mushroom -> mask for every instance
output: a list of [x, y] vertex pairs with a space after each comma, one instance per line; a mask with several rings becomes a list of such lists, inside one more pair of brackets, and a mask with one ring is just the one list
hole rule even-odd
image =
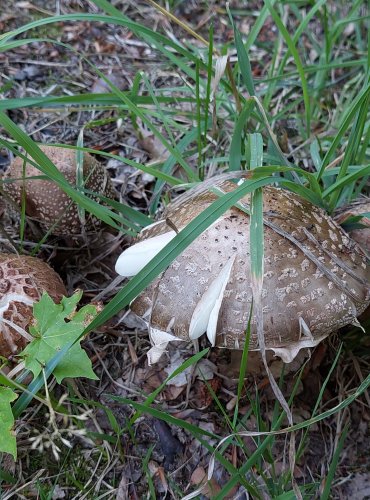
[[[264, 187], [264, 273], [263, 292], [264, 331], [266, 349], [288, 363], [293, 361], [301, 349], [314, 347], [330, 334], [346, 324], [357, 323], [356, 317], [370, 304], [370, 274], [364, 254], [335, 221], [321, 209], [291, 192], [275, 187]], [[243, 348], [252, 301], [249, 248], [249, 216], [236, 206], [230, 209], [188, 246], [152, 284], [133, 301], [131, 308], [135, 313], [147, 319], [153, 348], [149, 354], [149, 362], [156, 362], [171, 340], [193, 340], [206, 333], [212, 346], [239, 349]], [[162, 219], [142, 231], [139, 242], [123, 252], [116, 263], [116, 271], [123, 276], [133, 276], [177, 234], [172, 228], [182, 229], [218, 197], [212, 192], [195, 190], [184, 195], [168, 207]], [[253, 313], [249, 351], [259, 351], [256, 329], [256, 319]], [[224, 192], [234, 190], [235, 184], [227, 181], [220, 184]], [[250, 195], [239, 200], [239, 204], [248, 210]]]
[[[25, 209], [27, 215], [38, 220], [45, 230], [52, 230], [52, 234], [65, 236], [82, 234], [82, 225], [77, 206], [59, 186], [51, 180], [39, 179], [26, 179], [29, 177], [40, 176], [42, 172], [27, 162], [24, 175], [23, 170], [23, 159], [17, 156], [12, 162], [6, 174], [5, 179], [16, 179], [12, 182], [6, 182], [3, 186], [5, 193], [20, 207], [22, 203], [22, 190], [24, 185], [25, 195]], [[113, 199], [115, 195], [113, 186], [110, 178], [103, 166], [90, 154], [83, 153], [83, 175], [85, 182], [85, 188], [98, 194]], [[76, 185], [76, 152], [70, 149], [66, 149], [49, 146], [40, 146], [41, 150], [48, 156], [71, 185]], [[99, 226], [100, 222], [93, 214], [86, 214], [85, 230], [89, 231]], [[97, 202], [101, 201], [98, 196], [88, 195]]]
[[55, 302], [59, 302], [63, 296], [67, 295], [65, 287], [60, 277], [49, 265], [37, 258], [28, 256], [19, 256], [11, 254], [0, 253], [0, 356], [7, 357], [18, 352], [25, 347], [29, 339], [27, 328], [33, 319], [32, 307], [34, 302], [38, 301], [45, 290]]
[[[356, 241], [370, 257], [370, 198], [364, 197], [341, 209], [340, 213], [336, 217], [336, 221], [345, 226], [352, 239]], [[355, 217], [362, 216], [357, 222], [363, 227], [351, 227], [351, 221], [348, 221], [351, 217]], [[347, 220], [350, 226], [346, 227]]]

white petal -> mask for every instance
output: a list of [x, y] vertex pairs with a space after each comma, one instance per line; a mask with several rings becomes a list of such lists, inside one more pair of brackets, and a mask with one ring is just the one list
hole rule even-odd
[[119, 257], [116, 263], [115, 269], [118, 274], [125, 277], [131, 277], [135, 275], [140, 271], [176, 236], [176, 231], [171, 231], [139, 242], [125, 250]]
[[210, 285], [199, 301], [194, 311], [190, 322], [189, 331], [189, 336], [192, 340], [196, 339], [206, 332], [210, 319], [211, 314], [216, 305], [217, 315], [222, 302], [223, 294], [229, 278], [231, 269], [235, 259], [235, 256], [230, 259]]

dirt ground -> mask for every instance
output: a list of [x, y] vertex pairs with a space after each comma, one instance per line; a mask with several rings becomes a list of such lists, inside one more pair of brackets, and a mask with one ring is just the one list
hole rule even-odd
[[[52, 442], [57, 440], [50, 423], [50, 417], [42, 406], [31, 405], [17, 426], [19, 460], [15, 463], [9, 459], [1, 466], [20, 479], [19, 499], [38, 497], [40, 490], [55, 486], [52, 498], [145, 498], [148, 491], [148, 475], [152, 478], [158, 498], [179, 498], [181, 494], [190, 492], [209, 463], [210, 452], [188, 432], [148, 415], [143, 415], [127, 427], [134, 413], [133, 408], [113, 400], [109, 394], [143, 402], [143, 395], [154, 391], [171, 372], [194, 352], [192, 345], [171, 347], [170, 354], [154, 367], [148, 367], [146, 353], [150, 345], [143, 322], [124, 311], [85, 340], [85, 345], [100, 381], [77, 380], [52, 389], [56, 401], [66, 393], [72, 398], [67, 410], [72, 414], [84, 412], [84, 424], [90, 433], [89, 437], [80, 433], [81, 427], [76, 420], [58, 417], [58, 425], [72, 444], [72, 450], [60, 443], [57, 462]], [[87, 22], [59, 23], [26, 35], [57, 39], [74, 46], [76, 53], [48, 41], [33, 43], [0, 54], [0, 97], [17, 98], [107, 91], [104, 82], [95, 75], [93, 68], [80, 58], [81, 53], [123, 90], [130, 90], [137, 71], [144, 71], [154, 88], [183, 86], [182, 77], [171, 69], [161, 56], [123, 27]], [[148, 164], [162, 154], [152, 136], [139, 137], [127, 116], [114, 109], [82, 111], [68, 107], [59, 110], [30, 108], [10, 109], [7, 114], [37, 142], [76, 144], [82, 127], [85, 146]], [[362, 397], [348, 408], [310, 428], [305, 452], [297, 462], [295, 474], [298, 483], [320, 482], [331, 460], [340, 435], [347, 423], [350, 429], [338, 464], [332, 498], [370, 498], [370, 401], [368, 395]], [[85, 302], [98, 299], [105, 303], [119, 290], [114, 269], [116, 258], [129, 241], [127, 237], [103, 229], [92, 243], [78, 247], [69, 242], [51, 236], [38, 255], [58, 269], [70, 293], [77, 288], [84, 289]], [[342, 354], [325, 390], [319, 412], [332, 407], [351, 394], [369, 372], [370, 347], [365, 345], [361, 355], [351, 349], [359, 339], [344, 332], [315, 351], [305, 370], [294, 405], [294, 418], [296, 422], [308, 419], [333, 361], [341, 339], [345, 342]], [[212, 433], [226, 436], [227, 427], [204, 381], [188, 372], [162, 391], [156, 401], [164, 411]], [[99, 11], [92, 3], [82, 0], [34, 0], [30, 2], [2, 0], [0, 14], [0, 32], [4, 32], [49, 14]], [[104, 161], [121, 201], [147, 214], [155, 179], [113, 159]], [[180, 2], [175, 15], [207, 37], [210, 16], [214, 19], [215, 43], [232, 41], [233, 35], [224, 9], [217, 10], [217, 2], [189, 2]], [[238, 376], [229, 377], [229, 353], [214, 349], [201, 366], [209, 374], [208, 382], [222, 404], [232, 412]], [[166, 31], [182, 41], [187, 34], [168, 21], [145, 2], [125, 0], [114, 4], [132, 20]], [[256, 385], [260, 390], [260, 404], [266, 423], [272, 419], [273, 396], [264, 379], [250, 378], [246, 388], [253, 395]], [[267, 38], [251, 57], [256, 76], [261, 75], [267, 62], [269, 37], [274, 37], [274, 27], [266, 25], [260, 35]], [[274, 447], [275, 470], [285, 471], [286, 445], [284, 438], [278, 438]], [[18, 223], [9, 215], [3, 214], [3, 225], [16, 241], [18, 237]], [[228, 475], [216, 461], [214, 484], [216, 489], [226, 483]], [[11, 160], [10, 152], [4, 149], [0, 153], [0, 168], [5, 172]], [[112, 438], [112, 420], [108, 408], [120, 429], [125, 429], [118, 441]], [[244, 458], [231, 448], [224, 455], [236, 465]], [[249, 19], [235, 16], [242, 33], [250, 30]], [[30, 252], [38, 229], [28, 227], [29, 244], [24, 247]], [[287, 377], [283, 391], [289, 395], [294, 379]], [[247, 414], [250, 404], [245, 394], [240, 412]], [[256, 430], [258, 423], [250, 418], [246, 424], [248, 430]], [[78, 403], [78, 399], [97, 402], [96, 408]], [[244, 439], [252, 452], [255, 446], [251, 438]], [[233, 498], [247, 498], [235, 490]], [[2, 239], [3, 249], [9, 250], [6, 240]], [[93, 119], [96, 125], [84, 126]]]

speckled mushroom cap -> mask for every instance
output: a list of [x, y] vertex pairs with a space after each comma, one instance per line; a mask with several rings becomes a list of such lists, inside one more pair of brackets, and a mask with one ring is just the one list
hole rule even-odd
[[26, 330], [32, 319], [32, 304], [41, 297], [43, 291], [47, 292], [55, 302], [59, 302], [63, 295], [68, 295], [60, 276], [48, 265], [39, 258], [0, 253], [0, 356], [7, 357], [18, 352], [25, 347], [27, 340], [21, 335], [20, 330]]
[[[52, 181], [40, 179], [27, 179], [27, 177], [40, 176], [42, 172], [27, 162], [25, 172], [26, 214], [38, 220], [47, 231], [62, 217], [58, 224], [53, 230], [53, 234], [66, 236], [81, 234], [82, 230], [81, 222], [76, 204], [67, 209], [71, 201], [67, 194], [63, 191]], [[85, 181], [85, 188], [112, 199], [115, 197], [111, 179], [102, 165], [90, 154], [84, 152], [83, 159], [83, 173]], [[76, 185], [76, 152], [70, 149], [66, 149], [49, 146], [40, 146], [41, 150], [48, 156], [71, 185]], [[23, 159], [18, 157], [13, 160], [6, 174], [6, 179], [19, 179], [13, 182], [3, 184], [3, 190], [21, 207], [23, 179]], [[86, 212], [85, 230], [90, 231], [99, 226], [100, 222], [97, 218]], [[100, 202], [98, 197], [91, 196], [95, 201]]]
[[[343, 223], [350, 217], [370, 213], [370, 198], [365, 197], [356, 201], [350, 205], [346, 207], [337, 215], [336, 219], [339, 223]], [[370, 256], [370, 216], [365, 216], [360, 220], [360, 224], [366, 227], [359, 229], [354, 229], [348, 231], [352, 239], [356, 241], [368, 254]]]
[[[322, 339], [339, 328], [354, 321], [370, 302], [369, 286], [370, 274], [364, 253], [326, 213], [293, 193], [274, 187], [265, 187], [264, 192], [264, 210], [265, 234], [263, 301], [265, 344], [286, 362], [290, 362], [301, 348], [317, 345]], [[249, 216], [234, 206], [229, 210], [189, 246], [150, 287], [145, 290], [131, 305], [132, 310], [149, 321], [152, 341], [156, 345], [164, 342], [165, 332], [169, 341], [171, 336], [182, 339], [195, 338], [206, 331], [213, 345], [230, 348], [242, 348], [252, 301], [249, 249]], [[189, 193], [185, 197], [185, 202], [180, 198], [167, 210], [162, 220], [144, 229], [141, 236], [142, 240], [122, 254], [116, 265], [117, 273], [130, 275], [130, 270], [125, 271], [125, 264], [130, 262], [130, 254], [138, 256], [142, 248], [152, 249], [167, 243], [175, 234], [166, 221], [181, 229], [215, 200], [217, 196], [207, 191], [193, 196]], [[258, 349], [255, 320], [252, 316], [251, 350]], [[207, 322], [199, 326], [196, 319], [201, 311], [208, 316]], [[234, 184], [226, 181], [221, 187], [225, 192], [235, 188]], [[249, 195], [239, 201], [248, 209]], [[209, 307], [209, 299], [215, 289], [216, 294]], [[203, 312], [211, 306], [209, 314]]]

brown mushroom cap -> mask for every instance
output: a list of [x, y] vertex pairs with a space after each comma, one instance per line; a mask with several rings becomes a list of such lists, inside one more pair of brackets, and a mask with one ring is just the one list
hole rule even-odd
[[34, 302], [39, 300], [44, 290], [48, 293], [55, 302], [59, 302], [63, 296], [67, 295], [65, 287], [60, 277], [49, 265], [37, 258], [28, 256], [22, 256], [0, 253], [0, 355], [5, 357], [18, 352], [28, 343], [18, 329], [26, 330], [32, 319], [32, 306]]
[[[366, 264], [366, 258], [359, 248], [348, 236], [325, 212], [293, 193], [274, 187], [265, 187], [264, 192], [264, 210], [265, 234], [263, 300], [265, 344], [287, 362], [291, 361], [301, 348], [317, 345], [324, 337], [345, 325], [354, 322], [370, 302], [370, 271]], [[180, 339], [190, 339], [195, 318], [206, 307], [209, 294], [218, 286], [220, 294], [212, 311], [216, 334], [214, 344], [220, 347], [242, 349], [252, 301], [249, 248], [249, 216], [234, 206], [222, 216], [187, 248], [152, 285], [145, 290], [131, 305], [132, 310], [150, 321], [151, 337], [164, 338], [157, 332], [166, 332]], [[164, 213], [164, 219], [143, 230], [142, 241], [132, 248], [132, 254], [139, 253], [140, 245], [151, 246], [150, 239], [172, 232], [166, 221], [168, 220], [180, 230], [218, 197], [208, 191], [190, 196], [188, 192], [183, 203], [181, 197]], [[250, 349], [258, 349], [255, 320], [253, 316]], [[234, 184], [226, 181], [221, 187], [225, 192], [235, 188]], [[239, 201], [248, 209], [250, 197], [246, 197]], [[118, 267], [124, 268], [125, 252]], [[224, 286], [220, 288], [220, 281], [224, 280]]]
[[[25, 192], [26, 214], [38, 220], [47, 231], [58, 221], [58, 225], [52, 230], [53, 234], [66, 236], [81, 234], [82, 227], [76, 203], [67, 209], [71, 201], [68, 195], [57, 186], [53, 181], [40, 179], [27, 179], [28, 177], [39, 176], [43, 173], [28, 162], [25, 168], [25, 179], [23, 183], [23, 158], [17, 157], [12, 162], [6, 174], [6, 179], [19, 179], [13, 182], [4, 183], [4, 190], [20, 207], [22, 202], [22, 187], [25, 186]], [[90, 154], [83, 153], [83, 174], [85, 181], [85, 188], [110, 198], [115, 198], [114, 189], [109, 176], [103, 166]], [[71, 185], [76, 185], [76, 152], [70, 149], [66, 149], [49, 146], [40, 146], [41, 150], [48, 156]], [[90, 213], [86, 213], [85, 229], [89, 231], [99, 226], [100, 221]], [[98, 202], [100, 201], [98, 197], [90, 196]]]
[[[337, 215], [336, 220], [340, 223], [344, 222], [350, 217], [370, 213], [370, 198], [364, 197], [347, 206]], [[348, 231], [352, 239], [354, 240], [370, 255], [370, 217], [363, 217], [359, 222], [365, 227], [361, 229], [352, 229]]]

